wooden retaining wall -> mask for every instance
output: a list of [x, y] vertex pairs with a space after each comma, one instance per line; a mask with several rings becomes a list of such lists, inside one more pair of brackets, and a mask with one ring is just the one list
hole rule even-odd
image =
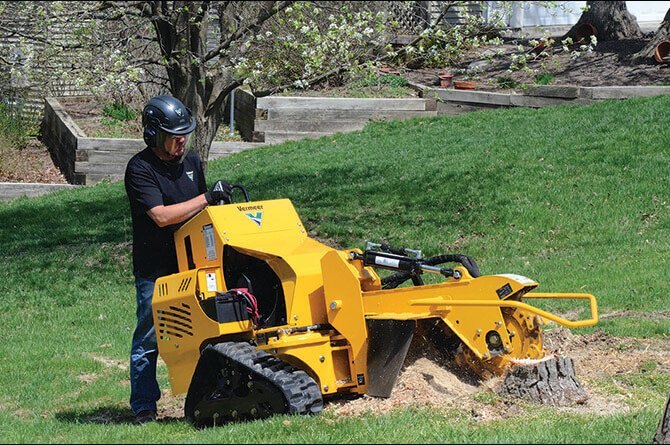
[[308, 138], [317, 138], [335, 133], [361, 130], [370, 120], [396, 120], [437, 115], [437, 101], [429, 98], [359, 98], [268, 96], [257, 98], [248, 92], [239, 89], [235, 95], [236, 107], [235, 122], [242, 136], [248, 140], [269, 143], [279, 143], [289, 140]]
[[[529, 88], [522, 94], [436, 88], [415, 84], [415, 88], [421, 92], [422, 98], [386, 99], [366, 99], [319, 97], [294, 97], [272, 96], [257, 98], [245, 91], [238, 89], [235, 94], [235, 125], [244, 139], [251, 142], [214, 142], [210, 150], [209, 160], [262, 145], [306, 138], [316, 138], [340, 132], [360, 130], [371, 120], [394, 120], [425, 116], [449, 115], [490, 108], [522, 106], [534, 108], [567, 104], [588, 104], [594, 101], [670, 94], [670, 86], [590, 87], [566, 86], [537, 86]], [[70, 183], [89, 185], [106, 178], [112, 180], [122, 179], [126, 164], [132, 155], [146, 147], [141, 139], [118, 139], [88, 138], [55, 98], [46, 98], [43, 125], [43, 140], [55, 156], [62, 171]]]
[[79, 186], [68, 184], [55, 184], [33, 183], [14, 183], [0, 182], [0, 202], [9, 201], [15, 198], [22, 197], [34, 197], [58, 191], [71, 189]]
[[[42, 140], [49, 149], [55, 156], [59, 167], [70, 184], [92, 185], [104, 179], [114, 181], [123, 179], [126, 164], [133, 155], [146, 147], [144, 140], [137, 139], [90, 138], [80, 129], [56, 98], [48, 97], [45, 101], [45, 107], [42, 128]], [[214, 141], [210, 149], [209, 160], [263, 145], [263, 144], [234, 141], [230, 142]]]
[[278, 143], [288, 140], [319, 137], [339, 132], [361, 130], [369, 120], [393, 120], [424, 116], [449, 115], [490, 108], [509, 107], [527, 107], [536, 108], [566, 104], [588, 104], [597, 100], [618, 99], [665, 94], [670, 94], [670, 86], [594, 87], [564, 86], [537, 86], [529, 88], [521, 94], [438, 88], [414, 83], [413, 88], [419, 90], [422, 98], [386, 99], [362, 99], [350, 98], [269, 96], [258, 98], [243, 90], [238, 90], [235, 95], [235, 123], [243, 138], [247, 140], [270, 143]]
[[522, 107], [539, 108], [543, 107], [570, 104], [589, 104], [595, 101], [613, 99], [626, 99], [635, 97], [652, 96], [670, 94], [670, 86], [622, 86], [588, 87], [551, 85], [530, 87], [521, 94], [513, 93], [503, 93], [467, 90], [461, 90], [430, 87], [423, 85], [414, 85], [423, 91], [423, 96], [433, 98], [438, 101], [437, 111], [438, 115], [463, 113], [480, 109], [506, 107]]

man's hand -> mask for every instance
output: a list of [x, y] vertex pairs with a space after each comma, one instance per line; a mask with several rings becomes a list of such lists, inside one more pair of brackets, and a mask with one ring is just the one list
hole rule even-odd
[[225, 203], [231, 203], [231, 198], [232, 188], [230, 184], [226, 181], [222, 180], [217, 180], [213, 185], [208, 192], [205, 193], [205, 197], [209, 205], [218, 204], [221, 200]]

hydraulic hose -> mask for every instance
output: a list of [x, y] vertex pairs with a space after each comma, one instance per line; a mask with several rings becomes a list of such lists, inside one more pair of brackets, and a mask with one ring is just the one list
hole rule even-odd
[[[422, 261], [422, 263], [427, 265], [432, 266], [449, 262], [456, 262], [462, 264], [473, 278], [480, 277], [480, 272], [478, 266], [473, 258], [465, 255], [457, 254], [445, 254], [428, 258]], [[397, 287], [414, 276], [412, 274], [405, 272], [399, 272], [381, 280], [382, 288], [385, 289], [392, 289]]]

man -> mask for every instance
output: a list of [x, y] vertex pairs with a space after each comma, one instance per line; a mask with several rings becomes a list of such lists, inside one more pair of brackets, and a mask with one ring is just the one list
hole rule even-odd
[[169, 96], [158, 96], [149, 100], [143, 110], [142, 122], [144, 129], [143, 137], [148, 147], [131, 158], [127, 165], [125, 175], [125, 188], [130, 204], [133, 233], [133, 269], [135, 280], [137, 307], [137, 325], [133, 335], [130, 360], [131, 406], [137, 424], [155, 420], [160, 391], [156, 376], [156, 368], [158, 353], [151, 308], [151, 304], [155, 282], [158, 277], [178, 272], [173, 232], [184, 222], [209, 205], [223, 201], [230, 202], [231, 185], [224, 181], [217, 181], [211, 190], [207, 190], [201, 161], [196, 152], [190, 150], [191, 135], [197, 124], [190, 111], [176, 98]]

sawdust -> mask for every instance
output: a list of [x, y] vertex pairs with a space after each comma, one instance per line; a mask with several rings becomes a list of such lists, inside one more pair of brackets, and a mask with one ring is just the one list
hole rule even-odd
[[[502, 377], [478, 381], [428, 344], [423, 338], [413, 342], [392, 394], [387, 400], [365, 396], [350, 400], [341, 400], [328, 403], [325, 409], [339, 416], [357, 416], [365, 413], [384, 414], [396, 409], [411, 407], [432, 407], [445, 410], [453, 408], [468, 412], [473, 420], [484, 422], [523, 414], [523, 403], [502, 398], [498, 392], [503, 381]], [[626, 402], [630, 397], [626, 394], [602, 394], [592, 387], [595, 382], [613, 375], [640, 372], [645, 364], [655, 361], [658, 372], [670, 372], [670, 353], [663, 341], [655, 340], [613, 337], [600, 330], [588, 335], [576, 335], [564, 328], [545, 331], [545, 344], [548, 354], [558, 354], [573, 357], [577, 378], [589, 396], [587, 402], [555, 408], [557, 412], [592, 413], [603, 415], [627, 412], [630, 408]]]
[[655, 370], [661, 372], [670, 372], [670, 352], [665, 341], [656, 339], [648, 339], [610, 336], [600, 329], [589, 335], [575, 335], [565, 328], [548, 331], [545, 337], [545, 348], [570, 356], [575, 360], [578, 376], [582, 374], [592, 380], [600, 379], [619, 374], [629, 374], [643, 372], [646, 366], [651, 363], [655, 363]]
[[458, 368], [449, 356], [439, 351], [424, 337], [417, 335], [413, 339], [402, 369], [391, 394], [390, 398], [378, 398], [365, 395], [352, 400], [336, 400], [326, 405], [326, 410], [332, 410], [335, 414], [344, 416], [359, 415], [367, 412], [382, 414], [398, 408], [410, 406], [463, 406], [469, 402], [474, 394], [480, 390], [480, 384], [477, 379], [466, 371]]

